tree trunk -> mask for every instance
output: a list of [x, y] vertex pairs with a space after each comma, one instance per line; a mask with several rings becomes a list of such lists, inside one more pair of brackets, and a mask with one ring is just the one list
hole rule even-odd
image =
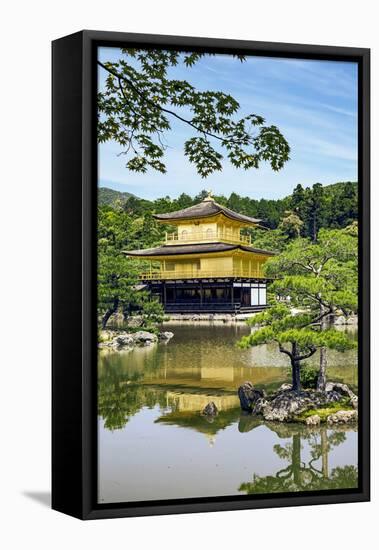
[[292, 343], [292, 355], [291, 359], [292, 373], [292, 387], [293, 391], [299, 392], [301, 388], [300, 375], [300, 363], [297, 359], [298, 354], [297, 351], [297, 347], [296, 343]]
[[[318, 378], [317, 383], [317, 391], [325, 391], [326, 381], [327, 356], [327, 347], [320, 347], [320, 361]], [[323, 317], [321, 321], [321, 332], [327, 328], [327, 322], [326, 317]], [[324, 313], [324, 309], [325, 308], [321, 307], [321, 314]]]
[[326, 378], [327, 356], [327, 348], [323, 347], [321, 348], [320, 349], [320, 362], [318, 378], [317, 383], [317, 390], [321, 391], [325, 391], [326, 383]]
[[124, 306], [122, 310], [123, 318], [123, 320], [126, 322], [129, 318], [131, 314], [131, 308], [129, 303], [125, 305]]
[[317, 228], [316, 219], [316, 215], [314, 212], [313, 216], [312, 225], [312, 239], [313, 243], [316, 243], [317, 239]]
[[110, 317], [116, 312], [119, 304], [119, 299], [117, 298], [115, 298], [113, 304], [108, 309], [105, 313], [102, 319], [102, 327], [103, 331], [105, 329]]

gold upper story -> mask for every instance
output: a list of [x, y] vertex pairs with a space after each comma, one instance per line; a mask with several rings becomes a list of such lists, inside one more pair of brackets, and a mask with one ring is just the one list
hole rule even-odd
[[208, 195], [201, 203], [185, 209], [165, 214], [159, 214], [153, 215], [158, 222], [176, 226], [176, 231], [172, 232], [166, 232], [165, 239], [165, 244], [170, 245], [202, 243], [221, 242], [237, 244], [251, 245], [251, 236], [242, 234], [242, 228], [257, 226], [261, 220], [239, 214], [217, 203], [209, 193]]
[[192, 279], [196, 278], [227, 277], [264, 278], [263, 264], [274, 253], [252, 247], [251, 236], [241, 234], [244, 228], [257, 226], [261, 220], [242, 215], [216, 203], [209, 194], [202, 202], [191, 207], [178, 211], [162, 214], [154, 214], [155, 219], [161, 223], [176, 226], [176, 232], [166, 233], [165, 242], [160, 246], [154, 248], [130, 251], [125, 252], [128, 256], [149, 262], [149, 269], [143, 271], [140, 275], [140, 279]]

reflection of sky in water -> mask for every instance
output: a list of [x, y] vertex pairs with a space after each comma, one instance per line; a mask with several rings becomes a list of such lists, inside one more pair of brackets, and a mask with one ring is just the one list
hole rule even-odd
[[[295, 429], [281, 426], [277, 429], [251, 417], [241, 416], [235, 391], [244, 380], [252, 380], [255, 385], [274, 387], [283, 381], [287, 372], [287, 362], [273, 345], [242, 351], [234, 345], [248, 330], [244, 325], [188, 325], [170, 326], [176, 336], [167, 344], [162, 344], [121, 353], [101, 352], [99, 365], [99, 502], [110, 502], [241, 494], [239, 490], [241, 483], [248, 483], [254, 474], [260, 476], [273, 476], [291, 463], [292, 458], [281, 459], [274, 450], [275, 445], [291, 447], [295, 437], [301, 438], [301, 461], [309, 463], [322, 436], [317, 432], [311, 438], [309, 429], [295, 425]], [[330, 445], [329, 453], [324, 452], [323, 465], [330, 474], [336, 466], [357, 465], [357, 433], [350, 429], [338, 446]], [[355, 385], [357, 380], [356, 351], [345, 354], [329, 353], [329, 376]], [[212, 424], [198, 413], [211, 400], [215, 401], [220, 412]], [[311, 463], [320, 470], [321, 458]], [[303, 430], [300, 435], [293, 435], [297, 430]]]
[[[279, 444], [283, 446], [291, 443], [292, 437], [280, 438], [264, 424], [246, 433], [239, 433], [236, 423], [218, 432], [216, 436], [209, 436], [192, 430], [174, 426], [158, 424], [154, 422], [160, 415], [159, 407], [152, 409], [143, 409], [132, 418], [122, 430], [110, 431], [103, 428], [102, 421], [99, 425], [100, 454], [99, 459], [100, 474], [99, 479], [99, 502], [108, 502], [197, 497], [240, 494], [238, 490], [242, 482], [249, 482], [254, 474], [261, 476], [273, 475], [287, 466], [290, 461], [280, 459], [273, 450], [274, 445]], [[357, 432], [348, 430], [345, 442], [328, 452], [329, 473], [335, 466], [357, 465]], [[301, 459], [305, 462], [310, 460], [310, 449], [308, 441], [302, 439]]]

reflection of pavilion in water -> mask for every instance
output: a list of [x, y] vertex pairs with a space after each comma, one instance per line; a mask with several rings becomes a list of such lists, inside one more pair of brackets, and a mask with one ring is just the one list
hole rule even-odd
[[181, 346], [174, 347], [169, 345], [159, 352], [159, 359], [155, 368], [145, 372], [142, 383], [147, 384], [157, 384], [167, 386], [177, 386], [221, 389], [234, 391], [246, 380], [253, 379], [255, 384], [269, 384], [282, 381], [286, 374], [286, 367], [270, 367], [250, 366], [255, 364], [249, 360], [241, 360], [233, 347], [231, 354], [219, 353], [216, 346], [212, 351], [211, 346], [194, 350], [189, 361], [187, 358], [183, 365], [183, 358]]
[[[195, 393], [172, 391], [167, 391], [166, 395], [167, 409], [172, 411], [166, 414], [157, 421], [164, 423], [190, 428], [202, 433], [206, 436], [211, 446], [215, 443], [216, 434], [219, 430], [223, 429], [232, 423], [239, 412], [239, 400], [237, 395], [233, 394], [229, 394], [222, 395], [206, 393]], [[211, 401], [215, 404], [219, 412], [216, 417], [205, 417], [200, 414], [206, 405]]]
[[[208, 336], [206, 327], [185, 333], [179, 326], [171, 343], [139, 348], [119, 353], [101, 353], [99, 364], [99, 380], [101, 384], [100, 396], [104, 396], [102, 414], [114, 416], [115, 409], [125, 410], [116, 423], [107, 422], [121, 427], [123, 417], [125, 422], [145, 406], [152, 406], [153, 402], [162, 408], [162, 416], [156, 421], [198, 431], [207, 436], [213, 443], [217, 433], [238, 420], [240, 414], [237, 393], [238, 386], [247, 380], [252, 380], [255, 385], [272, 389], [284, 381], [288, 373], [286, 367], [259, 366], [265, 364], [274, 352], [263, 348], [253, 362], [250, 353], [235, 348], [233, 343], [241, 337], [241, 328], [221, 327], [211, 329]], [[200, 415], [201, 411], [212, 400], [220, 412], [213, 420]], [[356, 377], [356, 368], [341, 367], [344, 381], [350, 383], [350, 375]], [[329, 375], [338, 380], [338, 367], [332, 366], [329, 370]], [[241, 417], [240, 422], [240, 431], [244, 431], [247, 420]], [[276, 364], [274, 358], [271, 364]]]
[[[112, 364], [120, 374], [132, 381], [147, 385], [155, 385], [184, 391], [188, 389], [201, 391], [205, 389], [236, 391], [239, 385], [249, 379], [257, 386], [271, 386], [271, 389], [285, 381], [288, 375], [288, 359], [278, 352], [276, 345], [263, 346], [242, 350], [235, 345], [243, 335], [248, 333], [249, 329], [245, 326], [186, 326], [174, 325], [167, 328], [174, 330], [174, 337], [167, 345], [162, 343], [152, 346], [139, 348], [115, 354], [104, 352], [100, 359], [99, 368], [101, 373], [103, 366]], [[356, 354], [330, 352], [329, 357], [330, 361], [329, 374], [333, 379], [346, 382], [354, 387], [357, 383]]]
[[175, 411], [184, 412], [201, 412], [210, 401], [214, 402], [219, 411], [225, 411], [239, 406], [239, 400], [237, 395], [233, 395], [197, 394], [167, 391], [166, 395], [167, 403], [167, 408], [172, 407]]

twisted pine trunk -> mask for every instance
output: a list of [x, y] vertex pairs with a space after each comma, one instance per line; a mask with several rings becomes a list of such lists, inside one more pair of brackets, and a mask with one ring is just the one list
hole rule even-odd
[[300, 362], [298, 359], [298, 354], [297, 345], [296, 343], [292, 343], [292, 354], [291, 358], [292, 376], [292, 389], [298, 393], [299, 393], [301, 388], [300, 375]]
[[105, 313], [102, 319], [102, 329], [104, 330], [110, 317], [117, 311], [119, 303], [119, 299], [117, 298], [115, 298], [112, 305], [111, 305]]

